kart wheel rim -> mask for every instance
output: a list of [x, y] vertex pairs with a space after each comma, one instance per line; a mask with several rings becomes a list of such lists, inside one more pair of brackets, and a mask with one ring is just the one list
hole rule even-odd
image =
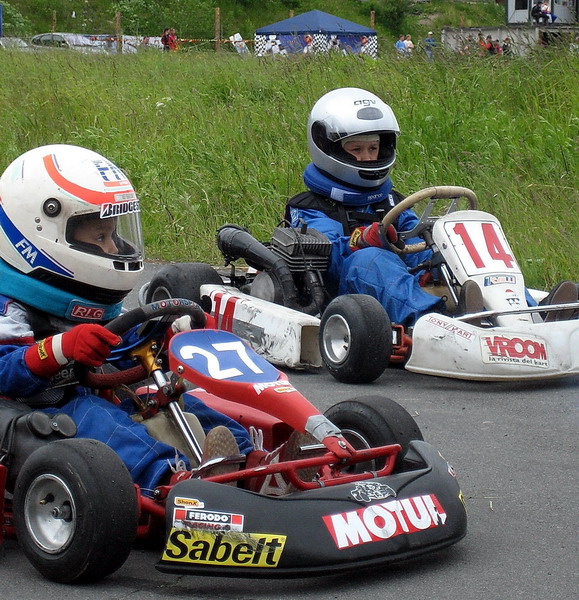
[[72, 542], [76, 527], [76, 508], [73, 496], [69, 487], [64, 481], [55, 475], [45, 474], [34, 479], [27, 492], [25, 502], [25, 517], [27, 529], [34, 543], [46, 553], [54, 554], [64, 551]]
[[[345, 428], [341, 430], [343, 436], [352, 446], [356, 450], [367, 449], [371, 447], [366, 438], [357, 431]], [[377, 470], [376, 461], [372, 460], [365, 463], [359, 463], [358, 465], [354, 465], [350, 470], [352, 472]]]
[[327, 320], [324, 328], [322, 341], [325, 354], [330, 361], [335, 364], [341, 364], [346, 360], [350, 352], [351, 338], [351, 330], [346, 320], [340, 315], [332, 315]]
[[156, 287], [151, 297], [149, 302], [154, 302], [168, 299], [172, 298], [172, 296], [167, 288], [163, 286], [158, 286], [160, 287]]

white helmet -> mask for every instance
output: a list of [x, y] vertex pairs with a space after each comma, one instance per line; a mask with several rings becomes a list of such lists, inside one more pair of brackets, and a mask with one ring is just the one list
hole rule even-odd
[[[11, 163], [0, 178], [0, 257], [17, 271], [51, 286], [97, 303], [112, 304], [120, 302], [134, 287], [144, 267], [144, 260], [139, 201], [133, 188], [123, 171], [101, 155], [87, 149], [70, 145], [48, 145], [28, 151]], [[112, 244], [107, 247], [99, 245], [102, 236], [93, 239], [95, 225], [108, 232]], [[78, 239], [80, 228], [90, 229], [91, 240]]]
[[[400, 132], [397, 121], [391, 108], [373, 93], [357, 88], [340, 88], [327, 93], [316, 102], [310, 114], [307, 127], [308, 147], [313, 164], [319, 169], [341, 182], [363, 188], [376, 188], [384, 183], [396, 158], [396, 138]], [[359, 162], [342, 148], [342, 140], [353, 136], [377, 134], [381, 138], [378, 159], [370, 162]]]

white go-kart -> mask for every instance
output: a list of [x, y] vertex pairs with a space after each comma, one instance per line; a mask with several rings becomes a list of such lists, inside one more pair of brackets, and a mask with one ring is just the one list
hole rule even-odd
[[[410, 331], [392, 322], [378, 301], [367, 295], [345, 295], [333, 297], [324, 280], [331, 244], [320, 232], [306, 228], [276, 227], [271, 242], [261, 243], [240, 226], [226, 225], [219, 230], [217, 242], [227, 267], [219, 270], [202, 263], [178, 263], [164, 266], [140, 291], [141, 304], [169, 297], [184, 297], [201, 303], [205, 310], [214, 316], [216, 328], [231, 331], [247, 341], [257, 352], [276, 365], [299, 369], [325, 366], [337, 380], [353, 383], [369, 382], [379, 377], [390, 363], [402, 363], [408, 371], [454, 378], [485, 381], [543, 379], [579, 374], [579, 302], [534, 306], [546, 298], [547, 292], [526, 288], [524, 277], [496, 216], [476, 209], [476, 196], [470, 189], [456, 186], [440, 186], [424, 189], [408, 197], [385, 215], [383, 225], [393, 223], [401, 212], [421, 202], [426, 205], [415, 228], [398, 233], [402, 241], [420, 237], [421, 243], [408, 243], [400, 252], [418, 252], [430, 247], [434, 257], [419, 267], [434, 274], [424, 289], [445, 299], [448, 309], [444, 314], [432, 313], [422, 316]], [[482, 292], [484, 311], [453, 317], [463, 284], [470, 280], [476, 282]], [[246, 265], [233, 264], [242, 259]], [[466, 200], [467, 209], [459, 209]]]

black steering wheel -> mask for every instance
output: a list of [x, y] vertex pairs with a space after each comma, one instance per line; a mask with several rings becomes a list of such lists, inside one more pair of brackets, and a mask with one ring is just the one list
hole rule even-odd
[[[131, 310], [118, 316], [105, 326], [108, 330], [120, 336], [128, 332], [135, 326], [155, 319], [173, 316], [177, 317], [190, 314], [192, 329], [203, 328], [206, 322], [206, 315], [199, 305], [191, 300], [180, 298], [172, 298], [151, 303]], [[99, 389], [132, 384], [146, 379], [149, 375], [144, 365], [140, 364], [134, 367], [110, 373], [97, 373], [90, 371], [88, 367], [77, 362], [74, 366], [75, 373], [80, 383], [88, 387]], [[159, 329], [153, 329], [139, 341], [139, 347], [150, 338], [159, 333]]]
[[[398, 232], [399, 239], [404, 240], [418, 236], [426, 229], [431, 228], [438, 217], [430, 215], [437, 200], [444, 199], [453, 199], [447, 210], [447, 214], [458, 210], [458, 200], [463, 197], [468, 200], [468, 210], [475, 210], [477, 206], [477, 199], [475, 193], [468, 188], [457, 186], [438, 186], [423, 189], [416, 192], [407, 197], [390, 210], [383, 218], [382, 225], [385, 230], [394, 223], [403, 211], [412, 207], [420, 201], [429, 198], [430, 200], [419, 219], [415, 227], [411, 230]], [[427, 248], [426, 240], [413, 244], [409, 244], [401, 248], [391, 245], [392, 250], [401, 254], [405, 254], [421, 252]]]

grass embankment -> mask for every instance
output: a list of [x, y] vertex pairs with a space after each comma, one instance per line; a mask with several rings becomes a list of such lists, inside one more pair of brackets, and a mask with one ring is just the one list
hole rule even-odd
[[3, 53], [0, 89], [0, 170], [23, 151], [46, 143], [70, 143], [89, 147], [112, 159], [128, 172], [142, 200], [147, 253], [151, 259], [219, 261], [214, 241], [216, 228], [228, 221], [247, 226], [260, 239], [266, 239], [282, 215], [285, 198], [302, 190], [301, 173], [308, 160], [305, 136], [306, 117], [316, 99], [330, 89], [345, 86], [367, 87], [393, 106], [402, 130], [393, 177], [396, 187], [406, 194], [431, 185], [462, 185], [476, 190], [482, 208], [498, 215], [531, 287], [546, 287], [563, 278], [577, 279], [578, 237], [578, 58], [565, 53], [546, 51], [527, 59], [452, 57], [429, 63], [417, 58], [400, 62], [389, 54], [376, 61], [355, 58], [266, 60], [242, 59], [231, 53], [146, 54], [123, 56], [84, 56], [71, 53]]

